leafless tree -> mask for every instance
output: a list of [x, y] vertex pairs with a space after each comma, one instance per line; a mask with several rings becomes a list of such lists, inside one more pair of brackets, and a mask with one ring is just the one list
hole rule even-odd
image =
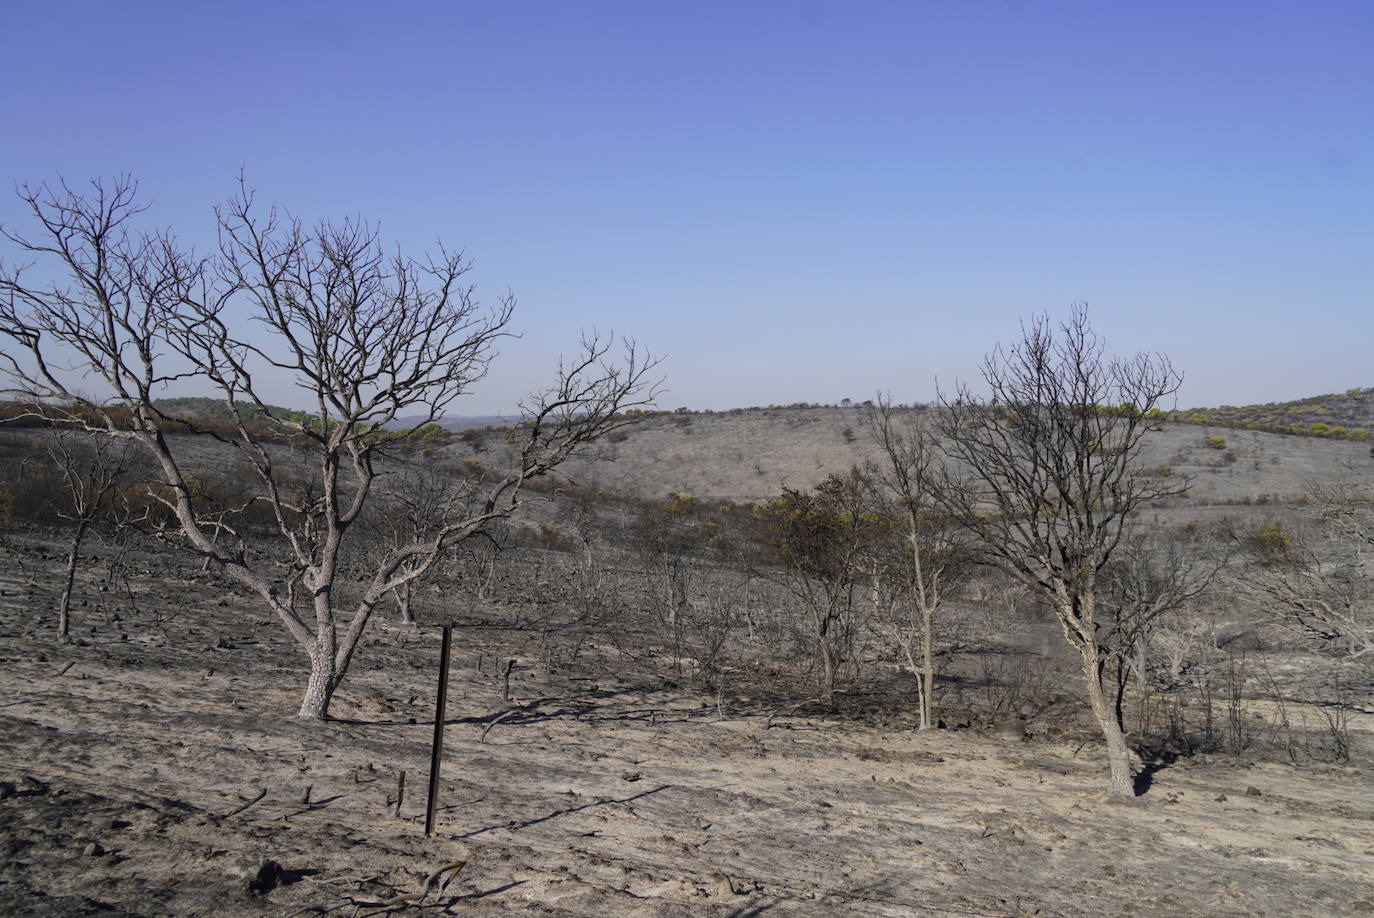
[[631, 525], [631, 536], [646, 579], [648, 605], [657, 626], [667, 640], [676, 666], [685, 653], [693, 598], [706, 575], [708, 564], [706, 557], [713, 535], [696, 516], [696, 503], [690, 495], [674, 492], [664, 500], [647, 503]]
[[848, 656], [856, 629], [855, 613], [857, 595], [868, 573], [873, 523], [868, 490], [859, 474], [830, 475], [808, 493], [787, 487], [765, 516], [761, 536], [773, 564], [759, 567], [761, 573], [779, 583], [803, 606], [810, 628], [809, 636], [821, 669], [821, 696], [829, 705], [833, 700], [839, 668]]
[[1266, 529], [1260, 538], [1250, 540], [1247, 561], [1236, 582], [1238, 589], [1271, 612], [1277, 612], [1280, 620], [1317, 649], [1353, 659], [1374, 652], [1374, 587], [1370, 587], [1374, 564], [1374, 510], [1370, 509], [1368, 497], [1353, 482], [1343, 481], [1314, 486], [1313, 517], [1301, 536], [1275, 525]]
[[[513, 297], [484, 309], [466, 280], [469, 262], [447, 250], [419, 259], [387, 254], [374, 228], [354, 220], [308, 227], [272, 206], [261, 216], [246, 186], [218, 212], [219, 247], [210, 257], [184, 249], [169, 231], [138, 235], [131, 225], [142, 210], [134, 181], [125, 177], [80, 191], [66, 185], [21, 188], [19, 196], [37, 225], [33, 237], [5, 227], [4, 234], [26, 257], [46, 261], [65, 274], [66, 282], [29, 283], [25, 265], [0, 265], [0, 332], [12, 342], [0, 366], [12, 381], [8, 393], [48, 419], [139, 443], [157, 466], [163, 487], [158, 490], [188, 548], [215, 561], [274, 612], [311, 661], [301, 718], [322, 719], [360, 644], [377, 602], [426, 574], [452, 547], [522, 506], [525, 482], [552, 472], [581, 446], [627, 423], [623, 411], [652, 401], [655, 363], [628, 341], [619, 363], [611, 340], [590, 336], [574, 358], [560, 364], [554, 384], [527, 399], [513, 467], [490, 483], [476, 510], [451, 517], [423, 538], [378, 553], [359, 597], [345, 602], [336, 591], [341, 558], [372, 492], [386, 426], [403, 416], [432, 421], [484, 376], [512, 317]], [[228, 519], [204, 514], [173, 432], [181, 426], [157, 407], [157, 394], [190, 381], [214, 387], [234, 422], [225, 441], [245, 456], [276, 525], [279, 551], [266, 563], [249, 554]], [[261, 378], [282, 373], [310, 400], [308, 413], [283, 412], [266, 402]], [[292, 448], [305, 455], [313, 471], [306, 487], [287, 487], [279, 468]], [[82, 395], [70, 382], [68, 370], [98, 378], [111, 393], [106, 401]]]
[[[868, 480], [875, 485], [874, 496], [886, 515], [902, 520], [905, 548], [896, 564], [886, 568], [901, 586], [904, 600], [893, 606], [894, 615], [881, 617], [889, 635], [901, 648], [913, 675], [918, 679], [919, 730], [931, 729], [935, 722], [934, 689], [935, 678], [933, 621], [947, 595], [954, 590], [965, 572], [968, 558], [963, 531], [937, 505], [929, 491], [943, 483], [933, 473], [938, 466], [939, 452], [935, 439], [919, 418], [903, 426], [888, 395], [881, 394], [864, 408], [870, 436], [881, 452], [878, 461], [869, 465]], [[918, 642], [920, 662], [915, 657]]]
[[1016, 344], [995, 349], [984, 361], [981, 373], [988, 394], [982, 395], [962, 383], [951, 396], [941, 394], [940, 426], [947, 458], [946, 472], [956, 487], [938, 490], [945, 508], [978, 540], [982, 556], [1045, 597], [1056, 613], [1065, 639], [1080, 655], [1089, 703], [1106, 741], [1113, 792], [1128, 797], [1135, 794], [1129, 749], [1104, 686], [1104, 670], [1110, 654], [1101, 639], [1101, 574], [1116, 552], [1136, 511], [1152, 500], [1178, 491], [1167, 481], [1141, 475], [1136, 463], [1148, 425], [1143, 416], [1176, 392], [1182, 380], [1163, 355], [1141, 353], [1126, 359], [1104, 358], [1102, 341], [1091, 331], [1085, 306], [1077, 305], [1057, 328], [1046, 315], [1032, 321]]
[[[374, 513], [368, 520], [369, 528], [375, 531], [374, 538], [396, 550], [412, 544], [426, 542], [452, 520], [469, 514], [475, 509], [473, 502], [484, 479], [480, 466], [456, 467], [441, 465], [423, 458], [408, 458], [395, 461], [390, 473], [381, 475], [381, 494]], [[415, 623], [413, 604], [416, 579], [403, 577], [426, 559], [422, 556], [412, 556], [403, 561], [398, 571], [404, 581], [391, 592], [402, 622], [406, 624]]]
[[1099, 607], [1101, 619], [1098, 631], [1099, 648], [1114, 676], [1114, 710], [1118, 726], [1125, 731], [1124, 701], [1131, 671], [1135, 673], [1138, 690], [1145, 690], [1149, 645], [1159, 624], [1171, 614], [1187, 606], [1207, 589], [1229, 558], [1222, 539], [1211, 539], [1207, 548], [1200, 544], [1182, 545], [1177, 533], [1162, 532], [1157, 523], [1151, 535], [1138, 529], [1127, 534], [1101, 572], [1099, 580]]
[[1212, 663], [1223, 655], [1220, 645], [1220, 627], [1215, 618], [1190, 614], [1191, 608], [1185, 605], [1162, 616], [1155, 623], [1149, 641], [1149, 650], [1167, 685], [1176, 685], [1198, 664]]
[[58, 613], [58, 630], [62, 640], [68, 640], [70, 632], [70, 610], [81, 548], [86, 536], [102, 517], [111, 514], [114, 509], [109, 504], [110, 496], [121, 484], [131, 465], [131, 455], [127, 444], [65, 428], [57, 427], [48, 430], [39, 442], [41, 451], [62, 481], [61, 499], [54, 510], [57, 516], [70, 522], [72, 527]]

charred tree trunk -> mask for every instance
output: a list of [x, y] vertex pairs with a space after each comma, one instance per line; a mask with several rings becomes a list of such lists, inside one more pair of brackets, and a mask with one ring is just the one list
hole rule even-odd
[[59, 634], [64, 641], [69, 639], [70, 625], [70, 609], [76, 572], [79, 559], [79, 551], [89, 524], [87, 519], [80, 519], [77, 524], [69, 549], [64, 579], [64, 586], [60, 601], [58, 621]]

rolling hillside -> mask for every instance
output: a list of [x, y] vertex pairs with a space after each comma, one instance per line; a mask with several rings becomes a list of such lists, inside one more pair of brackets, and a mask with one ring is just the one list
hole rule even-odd
[[[774, 498], [783, 486], [809, 488], [832, 472], [843, 472], [878, 456], [866, 433], [861, 409], [788, 407], [709, 413], [677, 413], [651, 417], [586, 451], [567, 466], [567, 473], [581, 484], [642, 497], [662, 497], [671, 491], [735, 501], [756, 501]], [[1146, 437], [1143, 466], [1189, 479], [1189, 494], [1181, 505], [1293, 503], [1312, 491], [1314, 482], [1356, 477], [1374, 482], [1374, 463], [1369, 443], [1315, 436], [1296, 436], [1202, 424], [1163, 422]], [[501, 450], [500, 440], [492, 436], [486, 442], [492, 453], [481, 460], [488, 463]], [[906, 417], [915, 424], [926, 409], [905, 409]]]
[[[1326, 432], [1339, 427], [1352, 431], [1374, 429], [1374, 388], [1354, 388], [1338, 394], [1328, 394], [1290, 401], [1249, 405], [1240, 407], [1226, 405], [1215, 408], [1199, 408], [1180, 413], [1189, 417], [1200, 415], [1215, 423], [1233, 426], [1279, 427], [1312, 432], [1314, 425], [1324, 425]], [[1322, 433], [1324, 428], [1318, 427], [1316, 432]]]

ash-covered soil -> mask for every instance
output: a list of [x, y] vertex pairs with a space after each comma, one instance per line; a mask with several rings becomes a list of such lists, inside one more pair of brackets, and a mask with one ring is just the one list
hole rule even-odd
[[[908, 915], [1368, 915], [1374, 909], [1374, 772], [1359, 754], [1350, 766], [1292, 765], [1215, 758], [1176, 762], [1151, 774], [1147, 794], [1132, 803], [1110, 800], [1096, 743], [968, 730], [916, 731], [788, 714], [770, 722], [763, 704], [728, 703], [669, 687], [630, 655], [584, 635], [575, 658], [535, 646], [551, 638], [494, 617], [456, 629], [438, 838], [422, 837], [438, 639], [437, 630], [401, 627], [385, 611], [334, 702], [335, 721], [314, 726], [292, 720], [305, 680], [304, 658], [279, 625], [220, 580], [176, 556], [143, 559], [148, 574], [102, 591], [98, 567], [83, 575], [74, 616], [76, 644], [58, 643], [53, 622], [60, 560], [56, 545], [7, 536], [0, 546], [0, 913], [19, 915], [545, 914], [613, 916]], [[510, 701], [502, 700], [501, 663], [515, 658]]]

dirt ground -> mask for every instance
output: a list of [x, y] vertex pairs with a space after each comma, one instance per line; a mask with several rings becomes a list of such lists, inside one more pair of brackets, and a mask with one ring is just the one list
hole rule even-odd
[[[58, 551], [9, 535], [0, 542], [0, 913], [16, 915], [231, 915], [508, 914], [627, 916], [768, 915], [1213, 916], [1374, 914], [1374, 780], [1367, 753], [1345, 766], [1257, 763], [1219, 757], [1179, 761], [1150, 774], [1148, 791], [1135, 801], [1110, 800], [1096, 743], [966, 729], [927, 732], [785, 715], [770, 723], [766, 711], [673, 689], [609, 647], [586, 643], [575, 664], [543, 669], [529, 633], [491, 621], [457, 628], [437, 838], [422, 837], [438, 642], [437, 631], [379, 621], [335, 700], [333, 722], [311, 726], [291, 719], [306, 681], [302, 655], [277, 624], [221, 581], [175, 559], [148, 560], [165, 582], [136, 579], [134, 596], [83, 578], [74, 615], [76, 643], [60, 644], [52, 626]], [[516, 658], [509, 702], [503, 700], [499, 662]]]

